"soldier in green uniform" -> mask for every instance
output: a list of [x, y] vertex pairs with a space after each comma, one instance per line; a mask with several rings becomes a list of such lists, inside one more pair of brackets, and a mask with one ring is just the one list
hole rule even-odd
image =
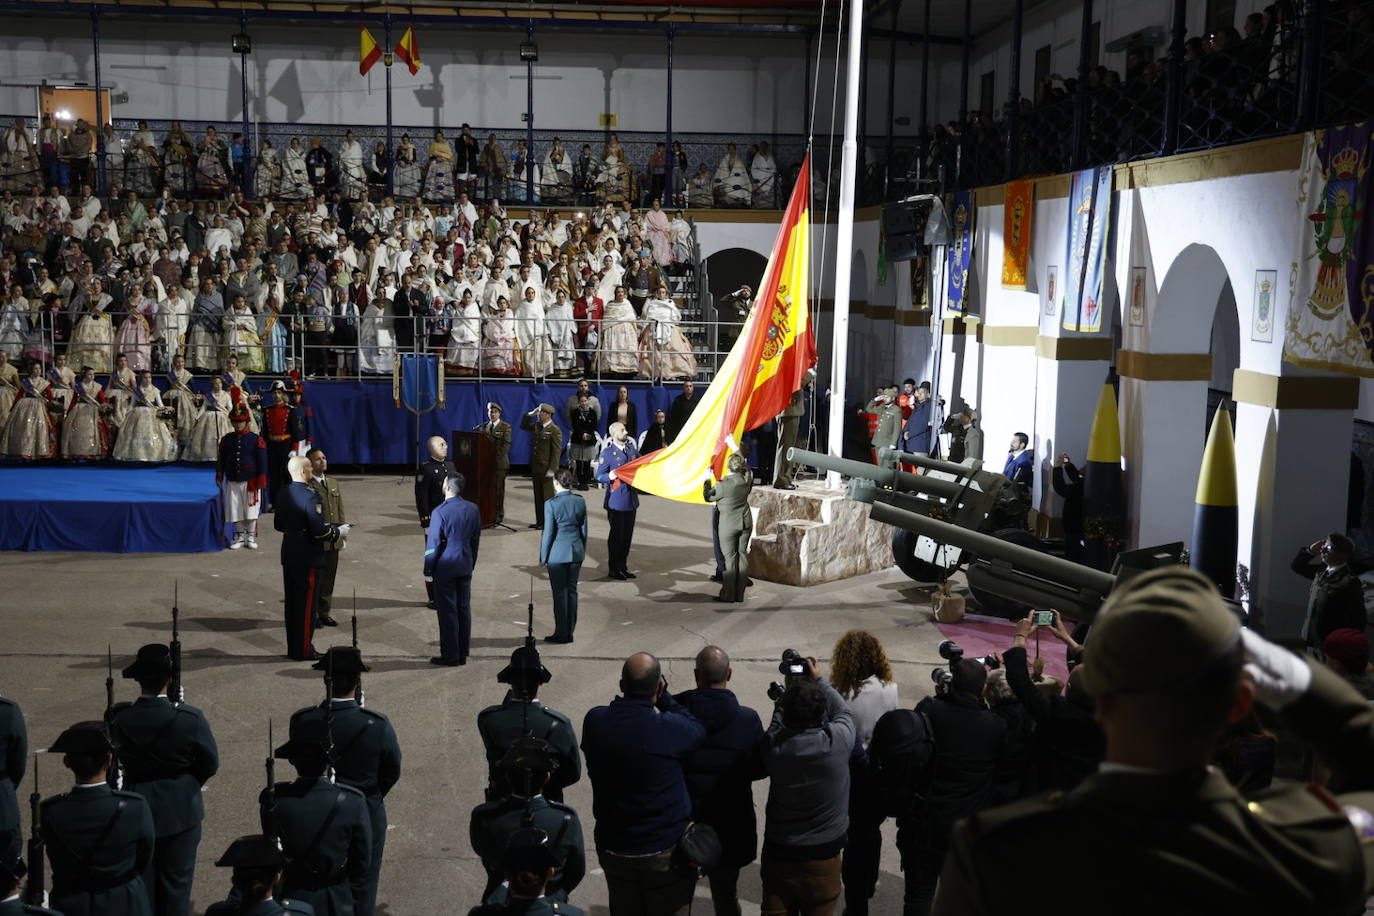
[[718, 531], [724, 566], [722, 588], [713, 601], [732, 603], [744, 601], [747, 578], [747, 552], [752, 529], [752, 515], [749, 505], [749, 494], [752, 487], [752, 477], [745, 457], [738, 453], [730, 456], [727, 463], [728, 475], [713, 486], [708, 479], [703, 486], [703, 496], [706, 501], [717, 503], [719, 511]]
[[489, 420], [481, 425], [480, 430], [491, 441], [494, 451], [494, 475], [496, 519], [497, 524], [504, 522], [504, 502], [506, 478], [508, 474], [510, 465], [509, 455], [513, 434], [510, 424], [502, 419], [503, 415], [502, 407], [494, 401], [487, 404]]
[[250, 835], [235, 839], [217, 862], [215, 866], [232, 868], [233, 892], [228, 900], [211, 905], [206, 911], [206, 916], [313, 916], [316, 911], [309, 904], [289, 898], [278, 900], [273, 897], [273, 892], [282, 872], [284, 858], [274, 839], [264, 835]]
[[521, 417], [520, 428], [532, 434], [530, 465], [534, 493], [536, 521], [527, 527], [541, 530], [544, 526], [544, 502], [554, 496], [553, 475], [558, 468], [563, 446], [562, 431], [553, 423], [554, 407], [542, 402], [537, 408]]
[[871, 444], [875, 453], [885, 448], [895, 448], [902, 430], [902, 411], [897, 402], [898, 389], [893, 386], [885, 388], [867, 403], [865, 408], [866, 412], [878, 415], [878, 425], [871, 439]]
[[157, 840], [153, 857], [143, 878], [155, 916], [188, 916], [197, 850], [200, 841], [204, 814], [202, 788], [220, 767], [216, 740], [202, 711], [167, 697], [172, 677], [171, 653], [167, 645], [150, 643], [140, 648], [134, 662], [122, 670], [122, 677], [138, 681], [141, 695], [132, 703], [116, 704], [107, 714], [109, 733], [124, 775], [124, 788], [142, 795], [151, 810]]
[[103, 722], [85, 721], [68, 728], [48, 749], [48, 753], [63, 754], [63, 764], [74, 773], [75, 785], [70, 792], [43, 800], [40, 810], [41, 834], [51, 870], [52, 884], [49, 903], [66, 916], [152, 916], [152, 909], [142, 876], [152, 861], [156, 841], [153, 815], [142, 794], [112, 788], [107, 781], [112, 749]]
[[586, 857], [581, 824], [575, 809], [546, 799], [543, 792], [557, 768], [557, 763], [546, 742], [539, 738], [519, 738], [501, 762], [501, 772], [509, 792], [502, 798], [473, 808], [470, 821], [470, 840], [488, 873], [488, 881], [482, 897], [485, 901], [502, 881], [501, 858], [511, 836], [522, 827], [539, 827], [550, 839], [549, 847], [557, 860], [555, 874], [546, 884], [545, 895], [565, 901], [585, 875]]
[[1321, 647], [1326, 637], [1337, 629], [1348, 628], [1364, 631], [1366, 624], [1366, 613], [1362, 583], [1348, 565], [1355, 548], [1352, 540], [1337, 532], [1333, 532], [1325, 538], [1299, 550], [1291, 564], [1291, 570], [1312, 581], [1301, 635], [1310, 652], [1319, 659], [1323, 657]]
[[63, 916], [48, 908], [26, 904], [20, 897], [20, 885], [27, 872], [26, 864], [23, 859], [4, 851], [0, 851], [0, 916]]
[[9, 855], [16, 859], [21, 855], [22, 845], [20, 812], [17, 795], [17, 788], [25, 773], [27, 758], [27, 733], [22, 711], [16, 702], [0, 696], [0, 856]]
[[367, 880], [371, 859], [371, 826], [364, 794], [348, 785], [334, 784], [328, 777], [328, 735], [323, 723], [311, 722], [298, 723], [288, 741], [274, 751], [274, 758], [289, 760], [297, 773], [296, 781], [276, 783], [271, 790], [264, 789], [259, 798], [261, 824], [266, 835], [279, 837], [285, 861], [281, 886], [282, 894], [304, 901], [325, 916], [354, 916], [351, 884]]
[[[360, 791], [366, 798], [372, 839], [370, 864], [366, 879], [353, 882], [352, 889], [355, 916], [370, 916], [375, 909], [388, 823], [384, 798], [399, 780], [401, 772], [401, 751], [396, 734], [387, 716], [373, 709], [361, 707], [357, 699], [362, 673], [369, 670], [358, 650], [351, 647], [331, 647], [313, 667], [326, 673], [326, 682], [332, 676], [332, 724], [336, 781]], [[324, 728], [326, 714], [324, 704], [299, 709], [291, 718], [290, 730], [293, 737], [302, 727]]]
[[[1057, 792], [974, 815], [956, 826], [933, 906], [937, 916], [987, 916], [1031, 910], [1068, 916], [1244, 913], [1295, 916], [1362, 913], [1374, 885], [1374, 754], [1374, 708], [1338, 676], [1240, 627], [1206, 577], [1184, 567], [1169, 567], [1137, 576], [1114, 591], [1095, 620], [1084, 656], [1084, 685], [1096, 699], [1096, 715], [1107, 736], [1107, 757], [1097, 773], [1069, 793]], [[1244, 797], [1210, 764], [1221, 733], [1250, 714], [1256, 700], [1274, 711], [1292, 734], [1312, 747], [1359, 791], [1333, 796], [1319, 786], [1288, 783]], [[1072, 863], [1072, 887], [1035, 906], [1034, 889], [1043, 886], [1048, 848], [1058, 861]]]
[[787, 459], [787, 451], [796, 444], [800, 421], [805, 412], [805, 396], [814, 381], [814, 370], [808, 370], [801, 389], [793, 393], [788, 404], [776, 418], [777, 426], [777, 448], [773, 465], [774, 471], [773, 487], [779, 489], [796, 489], [793, 481], [796, 465]]
[[[308, 484], [319, 496], [323, 507], [325, 521], [335, 525], [341, 525], [347, 522], [344, 505], [338, 482], [333, 478], [326, 475], [328, 464], [326, 455], [321, 448], [313, 448], [305, 455], [310, 460], [313, 472]], [[347, 547], [347, 538], [341, 538], [336, 541], [324, 543], [324, 563], [317, 576], [317, 626], [338, 626], [337, 620], [330, 613], [339, 560], [339, 552]]]
[[554, 876], [557, 866], [557, 859], [547, 835], [536, 827], [518, 830], [510, 839], [501, 860], [501, 867], [506, 883], [495, 891], [487, 902], [470, 910], [468, 916], [584, 916], [584, 911], [555, 897], [545, 895], [546, 885]]
[[511, 687], [502, 703], [485, 708], [478, 714], [477, 727], [484, 743], [489, 769], [489, 783], [485, 794], [488, 802], [504, 796], [508, 790], [500, 771], [501, 762], [518, 738], [529, 736], [544, 739], [557, 766], [542, 793], [551, 801], [563, 802], [563, 789], [581, 780], [582, 762], [574, 725], [567, 716], [542, 704], [537, 698], [540, 687], [551, 680], [552, 675], [543, 665], [536, 646], [526, 645], [515, 650], [508, 665], [498, 675], [498, 681]]

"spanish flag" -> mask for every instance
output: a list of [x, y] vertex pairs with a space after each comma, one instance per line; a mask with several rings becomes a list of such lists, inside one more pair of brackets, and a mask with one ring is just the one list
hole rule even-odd
[[743, 330], [717, 374], [674, 442], [618, 469], [616, 479], [659, 496], [684, 502], [702, 503], [702, 481], [723, 478], [727, 456], [738, 450], [742, 433], [774, 418], [790, 401], [791, 395], [802, 387], [805, 374], [815, 363], [815, 344], [809, 304], [809, 153], [803, 162], [752, 309]]
[[364, 75], [382, 58], [382, 51], [366, 26], [360, 26], [360, 75]]
[[413, 26], [409, 26], [402, 36], [395, 49], [396, 56], [407, 65], [410, 72], [413, 76], [418, 73], [421, 61]]

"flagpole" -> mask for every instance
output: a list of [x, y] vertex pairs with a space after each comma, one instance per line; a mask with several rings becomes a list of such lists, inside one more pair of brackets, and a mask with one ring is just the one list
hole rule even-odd
[[[843, 452], [851, 271], [852, 266], [860, 74], [864, 3], [859, 0], [849, 0], [850, 12], [844, 127], [834, 282], [834, 309], [832, 334], [831, 383], [828, 417], [828, 451], [832, 456], [841, 457]], [[834, 470], [827, 473], [827, 485], [836, 489], [841, 485], [841, 475]]]
[[386, 176], [386, 194], [391, 197], [394, 193], [394, 173], [396, 162], [393, 139], [392, 65], [394, 60], [392, 44], [392, 15], [388, 12], [384, 16], [384, 26], [383, 61], [385, 69], [386, 119], [386, 146], [389, 163]]

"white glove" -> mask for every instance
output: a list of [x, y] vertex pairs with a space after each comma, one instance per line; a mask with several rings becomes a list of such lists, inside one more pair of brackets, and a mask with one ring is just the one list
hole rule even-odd
[[424, 576], [423, 578], [426, 583], [432, 583], [435, 579], [431, 576]]
[[1244, 645], [1246, 661], [1244, 667], [1254, 683], [1256, 699], [1275, 710], [1280, 710], [1303, 695], [1309, 687], [1312, 679], [1312, 671], [1305, 661], [1297, 655], [1267, 640], [1248, 629], [1242, 629], [1241, 634]]
[[351, 524], [344, 523], [338, 526], [337, 529], [340, 538], [346, 538], [351, 530]]
[[555, 475], [554, 471], [550, 471], [546, 472], [546, 477], [549, 478], [553, 478]]

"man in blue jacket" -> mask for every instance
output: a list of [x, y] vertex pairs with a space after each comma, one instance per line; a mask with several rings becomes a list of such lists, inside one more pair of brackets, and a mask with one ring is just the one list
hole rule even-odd
[[639, 457], [638, 449], [621, 422], [613, 422], [608, 429], [610, 440], [601, 451], [596, 470], [596, 479], [605, 486], [604, 504], [609, 521], [608, 550], [609, 576], [614, 579], [627, 580], [636, 578], [635, 574], [628, 570], [628, 555], [632, 541], [638, 503], [638, 495], [634, 488], [616, 477], [616, 470]]
[[577, 587], [588, 533], [586, 504], [581, 495], [571, 492], [574, 481], [572, 471], [561, 467], [553, 474], [554, 496], [545, 503], [539, 562], [547, 567], [552, 596], [556, 631], [545, 639], [546, 643], [565, 644], [573, 643], [578, 611]]
[[588, 712], [584, 720], [582, 748], [593, 791], [596, 847], [608, 888], [612, 913], [688, 914], [697, 873], [673, 862], [674, 848], [688, 826], [693, 808], [684, 773], [684, 761], [702, 745], [706, 732], [701, 723], [671, 697], [658, 660], [649, 653], [635, 653], [624, 662], [620, 683], [621, 696]]
[[1033, 452], [1028, 449], [1028, 435], [1023, 432], [1015, 432], [1011, 439], [1003, 473], [1022, 494], [1029, 496], [1033, 483]]
[[471, 580], [478, 553], [481, 527], [478, 507], [459, 496], [464, 484], [463, 476], [455, 473], [446, 477], [443, 483], [444, 501], [431, 513], [424, 557], [424, 576], [432, 581], [440, 639], [440, 655], [429, 659], [430, 663], [442, 666], [460, 666], [465, 664], [469, 651], [471, 624], [470, 596]]

